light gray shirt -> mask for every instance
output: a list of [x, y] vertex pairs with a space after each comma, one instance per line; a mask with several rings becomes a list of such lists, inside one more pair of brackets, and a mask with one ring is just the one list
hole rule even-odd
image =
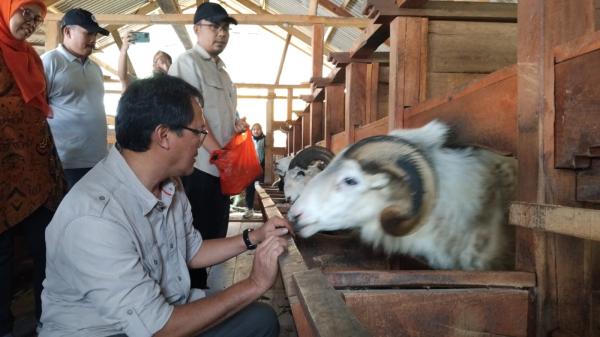
[[63, 168], [70, 169], [92, 167], [107, 155], [107, 125], [104, 104], [104, 93], [103, 76], [100, 67], [88, 58], [85, 62], [68, 52], [61, 44], [59, 47], [42, 55], [43, 64], [47, 83], [47, 91], [49, 103], [54, 113], [54, 117], [48, 120]]
[[[192, 49], [188, 50], [178, 57], [169, 70], [170, 75], [181, 78], [200, 91], [204, 99], [204, 115], [212, 133], [221, 146], [225, 146], [231, 139], [235, 132], [234, 128], [236, 119], [237, 94], [234, 85], [225, 69], [224, 63], [219, 58], [216, 63], [203, 48], [196, 43]], [[215, 176], [220, 176], [217, 167], [209, 163], [210, 153], [201, 147], [196, 158], [195, 167], [200, 170]]]
[[174, 305], [184, 304], [204, 296], [203, 291], [191, 291], [187, 263], [196, 255], [202, 243], [201, 235], [193, 228], [190, 205], [179, 180], [171, 179], [163, 183], [161, 199], [155, 196], [143, 186], [119, 152], [113, 147], [106, 158], [93, 168], [67, 195], [60, 205], [46, 231], [47, 263], [42, 299], [43, 307], [41, 337], [76, 336], [106, 336], [123, 333], [131, 337], [152, 335], [163, 327], [171, 315]]

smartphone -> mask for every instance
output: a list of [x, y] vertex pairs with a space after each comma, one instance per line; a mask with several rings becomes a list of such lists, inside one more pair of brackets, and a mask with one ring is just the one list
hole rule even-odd
[[132, 32], [133, 38], [133, 42], [138, 43], [146, 43], [150, 42], [150, 37], [149, 32]]

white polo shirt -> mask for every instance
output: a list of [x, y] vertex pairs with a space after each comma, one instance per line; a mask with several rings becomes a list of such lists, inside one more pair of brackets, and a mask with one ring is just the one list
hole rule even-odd
[[59, 47], [42, 55], [42, 59], [47, 83], [48, 101], [54, 113], [54, 117], [48, 120], [62, 164], [64, 169], [91, 168], [107, 155], [107, 127], [104, 103], [104, 91], [103, 76], [100, 67], [89, 59], [84, 62], [69, 52], [60, 44]]

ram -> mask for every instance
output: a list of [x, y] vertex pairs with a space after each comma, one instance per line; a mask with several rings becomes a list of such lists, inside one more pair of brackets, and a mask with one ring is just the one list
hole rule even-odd
[[511, 227], [507, 225], [507, 210], [514, 193], [516, 176], [516, 159], [474, 147], [450, 148], [445, 146], [449, 130], [445, 124], [434, 120], [422, 128], [393, 131], [390, 135], [369, 137], [350, 146], [337, 156], [326, 169], [311, 180], [288, 212], [288, 216], [303, 237], [309, 237], [318, 232], [354, 228], [359, 230], [362, 241], [391, 254], [404, 254], [424, 259], [432, 268], [474, 270], [502, 269], [511, 267], [512, 240]]
[[289, 165], [289, 168], [284, 178], [284, 191], [286, 199], [293, 203], [299, 196], [306, 185], [312, 178], [323, 170], [330, 162], [334, 156], [332, 152], [325, 148], [320, 146], [311, 146], [299, 152], [291, 161]]

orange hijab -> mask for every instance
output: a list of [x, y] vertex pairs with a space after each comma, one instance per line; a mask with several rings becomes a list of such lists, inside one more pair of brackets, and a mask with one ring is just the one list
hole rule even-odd
[[9, 26], [10, 20], [14, 13], [20, 9], [23, 5], [30, 4], [34, 4], [39, 5], [42, 10], [42, 16], [45, 17], [47, 9], [45, 3], [41, 0], [0, 0], [0, 48], [6, 64], [20, 90], [25, 103], [41, 110], [47, 117], [53, 115], [47, 101], [46, 90], [46, 82], [41, 59], [37, 53], [30, 44], [25, 41], [18, 40], [11, 34]]

